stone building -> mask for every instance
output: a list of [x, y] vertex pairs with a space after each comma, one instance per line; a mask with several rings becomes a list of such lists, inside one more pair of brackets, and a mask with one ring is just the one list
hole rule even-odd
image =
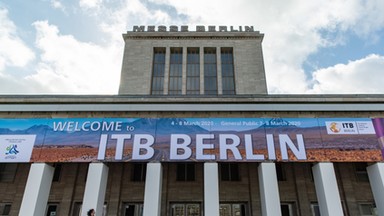
[[229, 27], [199, 26], [192, 32], [185, 26], [137, 26], [123, 36], [125, 43], [119, 94], [111, 96], [86, 95], [82, 96], [45, 95], [33, 96], [0, 96], [0, 145], [1, 149], [0, 168], [0, 215], [85, 215], [87, 210], [95, 208], [97, 215], [146, 216], [248, 216], [267, 215], [272, 216], [367, 215], [384, 215], [384, 170], [382, 150], [383, 137], [381, 123], [383, 118], [384, 100], [381, 95], [268, 95], [262, 53], [262, 41], [264, 36], [249, 26]]

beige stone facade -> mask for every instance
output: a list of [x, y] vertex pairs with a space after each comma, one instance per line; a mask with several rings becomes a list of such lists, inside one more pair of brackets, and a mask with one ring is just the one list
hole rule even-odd
[[[123, 62], [122, 68], [119, 95], [150, 95], [151, 78], [153, 67], [153, 52], [155, 47], [162, 47], [166, 48], [166, 54], [165, 78], [169, 77], [169, 55], [171, 47], [182, 47], [185, 56], [187, 48], [199, 48], [201, 60], [201, 75], [200, 79], [203, 87], [203, 76], [204, 72], [203, 63], [203, 54], [204, 48], [216, 48], [218, 60], [217, 64], [218, 68], [218, 80], [221, 76], [220, 56], [219, 54], [220, 48], [233, 47], [236, 94], [240, 95], [249, 94], [266, 94], [267, 92], [263, 57], [261, 43], [264, 36], [258, 32], [221, 32], [217, 33], [207, 32], [129, 32], [123, 35], [125, 43]], [[184, 58], [183, 65], [183, 78], [185, 83], [185, 66], [186, 62]], [[167, 89], [168, 83], [166, 78], [163, 86]], [[220, 82], [218, 82], [219, 86], [219, 95], [220, 93]], [[165, 95], [167, 93], [165, 88]]]

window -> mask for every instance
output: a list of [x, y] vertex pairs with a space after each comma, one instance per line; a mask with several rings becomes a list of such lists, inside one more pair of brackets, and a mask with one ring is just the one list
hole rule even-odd
[[1, 216], [5, 216], [10, 215], [11, 205], [10, 203], [0, 203], [0, 214]]
[[57, 203], [53, 204], [54, 203], [48, 203], [46, 212], [46, 216], [54, 216], [58, 215], [57, 211], [58, 205]]
[[378, 214], [376, 206], [374, 203], [361, 203], [363, 204], [359, 204], [359, 208], [360, 214], [362, 216], [377, 216]]
[[[220, 48], [210, 47], [201, 48], [197, 47], [171, 47], [169, 53], [166, 53], [166, 47], [155, 47], [153, 53], [153, 66], [152, 71], [151, 94], [154, 95], [163, 95], [164, 93], [170, 95], [179, 95], [183, 94], [190, 95], [198, 95], [202, 94], [207, 95], [218, 95], [218, 74], [217, 74], [218, 66], [221, 67], [221, 74], [219, 74], [221, 78], [222, 94], [225, 95], [236, 95], [235, 80], [233, 47], [227, 47]], [[217, 65], [217, 54], [219, 54], [221, 58], [221, 65]], [[167, 69], [169, 64], [169, 69], [167, 77], [165, 77], [165, 67], [167, 63]], [[204, 85], [200, 85], [200, 79], [203, 79]], [[168, 83], [168, 88], [164, 88], [164, 83]], [[186, 67], [183, 75], [183, 65]], [[203, 66], [203, 71], [201, 71], [201, 66]], [[203, 56], [199, 55], [202, 51]]]
[[357, 181], [360, 182], [369, 182], [369, 179], [367, 171], [367, 163], [354, 163], [355, 167], [355, 172]]
[[222, 94], [225, 95], [234, 95], [235, 93], [234, 71], [233, 58], [233, 49], [231, 48], [221, 48], [221, 58], [222, 78]]
[[54, 169], [53, 182], [57, 182], [60, 181], [62, 168], [62, 164], [54, 164], [54, 166], [52, 166], [56, 169]]
[[123, 202], [122, 215], [123, 216], [142, 216], [143, 212], [143, 204], [141, 203], [129, 203], [125, 202], [124, 204]]
[[174, 203], [172, 204], [171, 205], [171, 216], [199, 216], [201, 215], [200, 204], [198, 203]]
[[186, 94], [189, 95], [196, 95], [200, 94], [200, 61], [199, 48], [188, 48], [187, 51], [187, 61], [186, 90]]
[[219, 209], [220, 216], [245, 216], [247, 215], [246, 210], [246, 204], [240, 203], [221, 203]]
[[207, 95], [217, 95], [217, 69], [216, 52], [216, 48], [204, 48], [204, 93]]
[[224, 181], [240, 181], [239, 168], [237, 163], [221, 163], [220, 166], [220, 170], [221, 180]]
[[171, 48], [170, 61], [169, 82], [169, 88], [168, 93], [171, 95], [181, 95], [182, 93], [182, 59], [183, 57], [182, 48]]
[[282, 163], [275, 163], [276, 167], [276, 172], [278, 181], [284, 181], [288, 180], [286, 178], [286, 173]]
[[132, 177], [132, 181], [139, 182], [145, 181], [146, 175], [146, 164], [144, 163], [134, 163], [133, 166]]
[[320, 211], [320, 209], [318, 203], [311, 203], [311, 208], [312, 216], [321, 216]]
[[17, 164], [15, 163], [1, 163], [0, 166], [0, 182], [13, 182], [14, 179], [16, 174], [17, 168]]
[[296, 215], [295, 212], [294, 204], [292, 203], [281, 203], [281, 216], [294, 216]]
[[194, 181], [195, 179], [195, 164], [193, 163], [178, 163], [177, 166], [177, 181]]
[[161, 95], [163, 94], [164, 86], [164, 81], [165, 61], [165, 48], [154, 48], [153, 67], [152, 83], [152, 87], [151, 94], [154, 95]]

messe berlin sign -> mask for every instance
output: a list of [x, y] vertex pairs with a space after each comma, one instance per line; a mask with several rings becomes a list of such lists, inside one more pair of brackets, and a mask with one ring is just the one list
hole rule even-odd
[[127, 161], [236, 161], [240, 162], [275, 161], [296, 161], [301, 162], [336, 161], [383, 161], [384, 125], [384, 119], [356, 118], [61, 118], [47, 119], [39, 118], [37, 119], [0, 119], [0, 162], [79, 162], [102, 161], [118, 162]]
[[[188, 32], [190, 31], [188, 26], [178, 26], [172, 25], [168, 27], [163, 25], [157, 26], [152, 25], [146, 26], [142, 25], [140, 26], [133, 26], [133, 32]], [[229, 27], [225, 26], [203, 26], [199, 25], [195, 27], [195, 31], [198, 32], [254, 32], [254, 27], [252, 26], [236, 26], [238, 27], [232, 26]]]

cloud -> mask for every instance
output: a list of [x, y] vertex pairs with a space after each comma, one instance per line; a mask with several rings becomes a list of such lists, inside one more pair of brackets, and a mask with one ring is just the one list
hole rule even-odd
[[36, 41], [36, 47], [41, 50], [40, 61], [36, 68], [36, 73], [25, 77], [29, 82], [36, 83], [45, 87], [47, 92], [79, 94], [109, 94], [116, 93], [118, 88], [118, 83], [121, 61], [120, 57], [122, 48], [111, 46], [104, 47], [90, 43], [80, 42], [70, 35], [61, 35], [57, 27], [48, 23], [47, 21], [38, 21], [33, 24], [37, 32]]
[[83, 9], [89, 10], [91, 16], [100, 21], [100, 27], [108, 36], [102, 36], [109, 39], [104, 45], [100, 45], [87, 42], [81, 42], [71, 35], [65, 35], [61, 34], [58, 27], [47, 22], [49, 21], [37, 21], [32, 24], [36, 30], [36, 36], [35, 47], [41, 51], [40, 56], [40, 60], [35, 69], [35, 73], [25, 77], [25, 82], [33, 83], [35, 87], [32, 93], [43, 87], [45, 92], [51, 93], [80, 94], [116, 94], [118, 90], [121, 67], [122, 55], [124, 48], [124, 43], [120, 34], [127, 29], [128, 21], [135, 17], [142, 17], [143, 22], [170, 22], [170, 18], [168, 14], [160, 10], [150, 10], [138, 0], [131, 1], [123, 1], [121, 7], [115, 10], [102, 5], [103, 1], [81, 1], [80, 4]]
[[26, 65], [35, 58], [33, 51], [21, 40], [17, 33], [17, 29], [15, 25], [8, 17], [8, 11], [5, 9], [0, 7], [0, 67], [0, 73], [5, 73], [5, 67], [22, 67]]
[[362, 59], [354, 61], [351, 61], [347, 64], [338, 64], [332, 67], [325, 68], [314, 72], [313, 77], [313, 83], [314, 81], [313, 89], [309, 90], [308, 93], [341, 93], [345, 94], [356, 93], [368, 93], [372, 94], [384, 92], [384, 56], [374, 55], [370, 55]]
[[169, 24], [179, 19], [170, 15], [167, 11], [157, 8], [149, 8], [149, 5], [143, 3], [143, 1], [135, 0], [120, 0], [118, 6], [112, 8], [105, 5], [102, 9], [98, 11], [96, 15], [96, 19], [100, 19], [100, 29], [105, 33], [109, 35], [113, 42], [122, 42], [121, 34], [128, 30], [131, 30], [133, 25], [150, 25]]
[[65, 8], [62, 3], [58, 0], [51, 0], [51, 6], [56, 9], [60, 9], [64, 11], [65, 9]]
[[84, 9], [98, 9], [100, 8], [103, 1], [101, 0], [80, 0], [79, 2], [79, 6]]
[[356, 10], [356, 13], [358, 13], [355, 25], [357, 28], [353, 28], [354, 32], [361, 37], [368, 39], [366, 40], [371, 40], [372, 43], [376, 42], [379, 38], [378, 31], [382, 30], [384, 26], [384, 15], [383, 11], [384, 5], [384, 1], [378, 0], [374, 0], [370, 1], [362, 1], [359, 6], [359, 10]]
[[48, 92], [45, 86], [43, 86], [38, 83], [32, 81], [32, 82], [25, 77], [19, 77], [12, 74], [11, 75], [7, 74], [1, 74], [0, 72], [0, 90], [1, 94], [31, 94], [42, 93], [46, 93]]

